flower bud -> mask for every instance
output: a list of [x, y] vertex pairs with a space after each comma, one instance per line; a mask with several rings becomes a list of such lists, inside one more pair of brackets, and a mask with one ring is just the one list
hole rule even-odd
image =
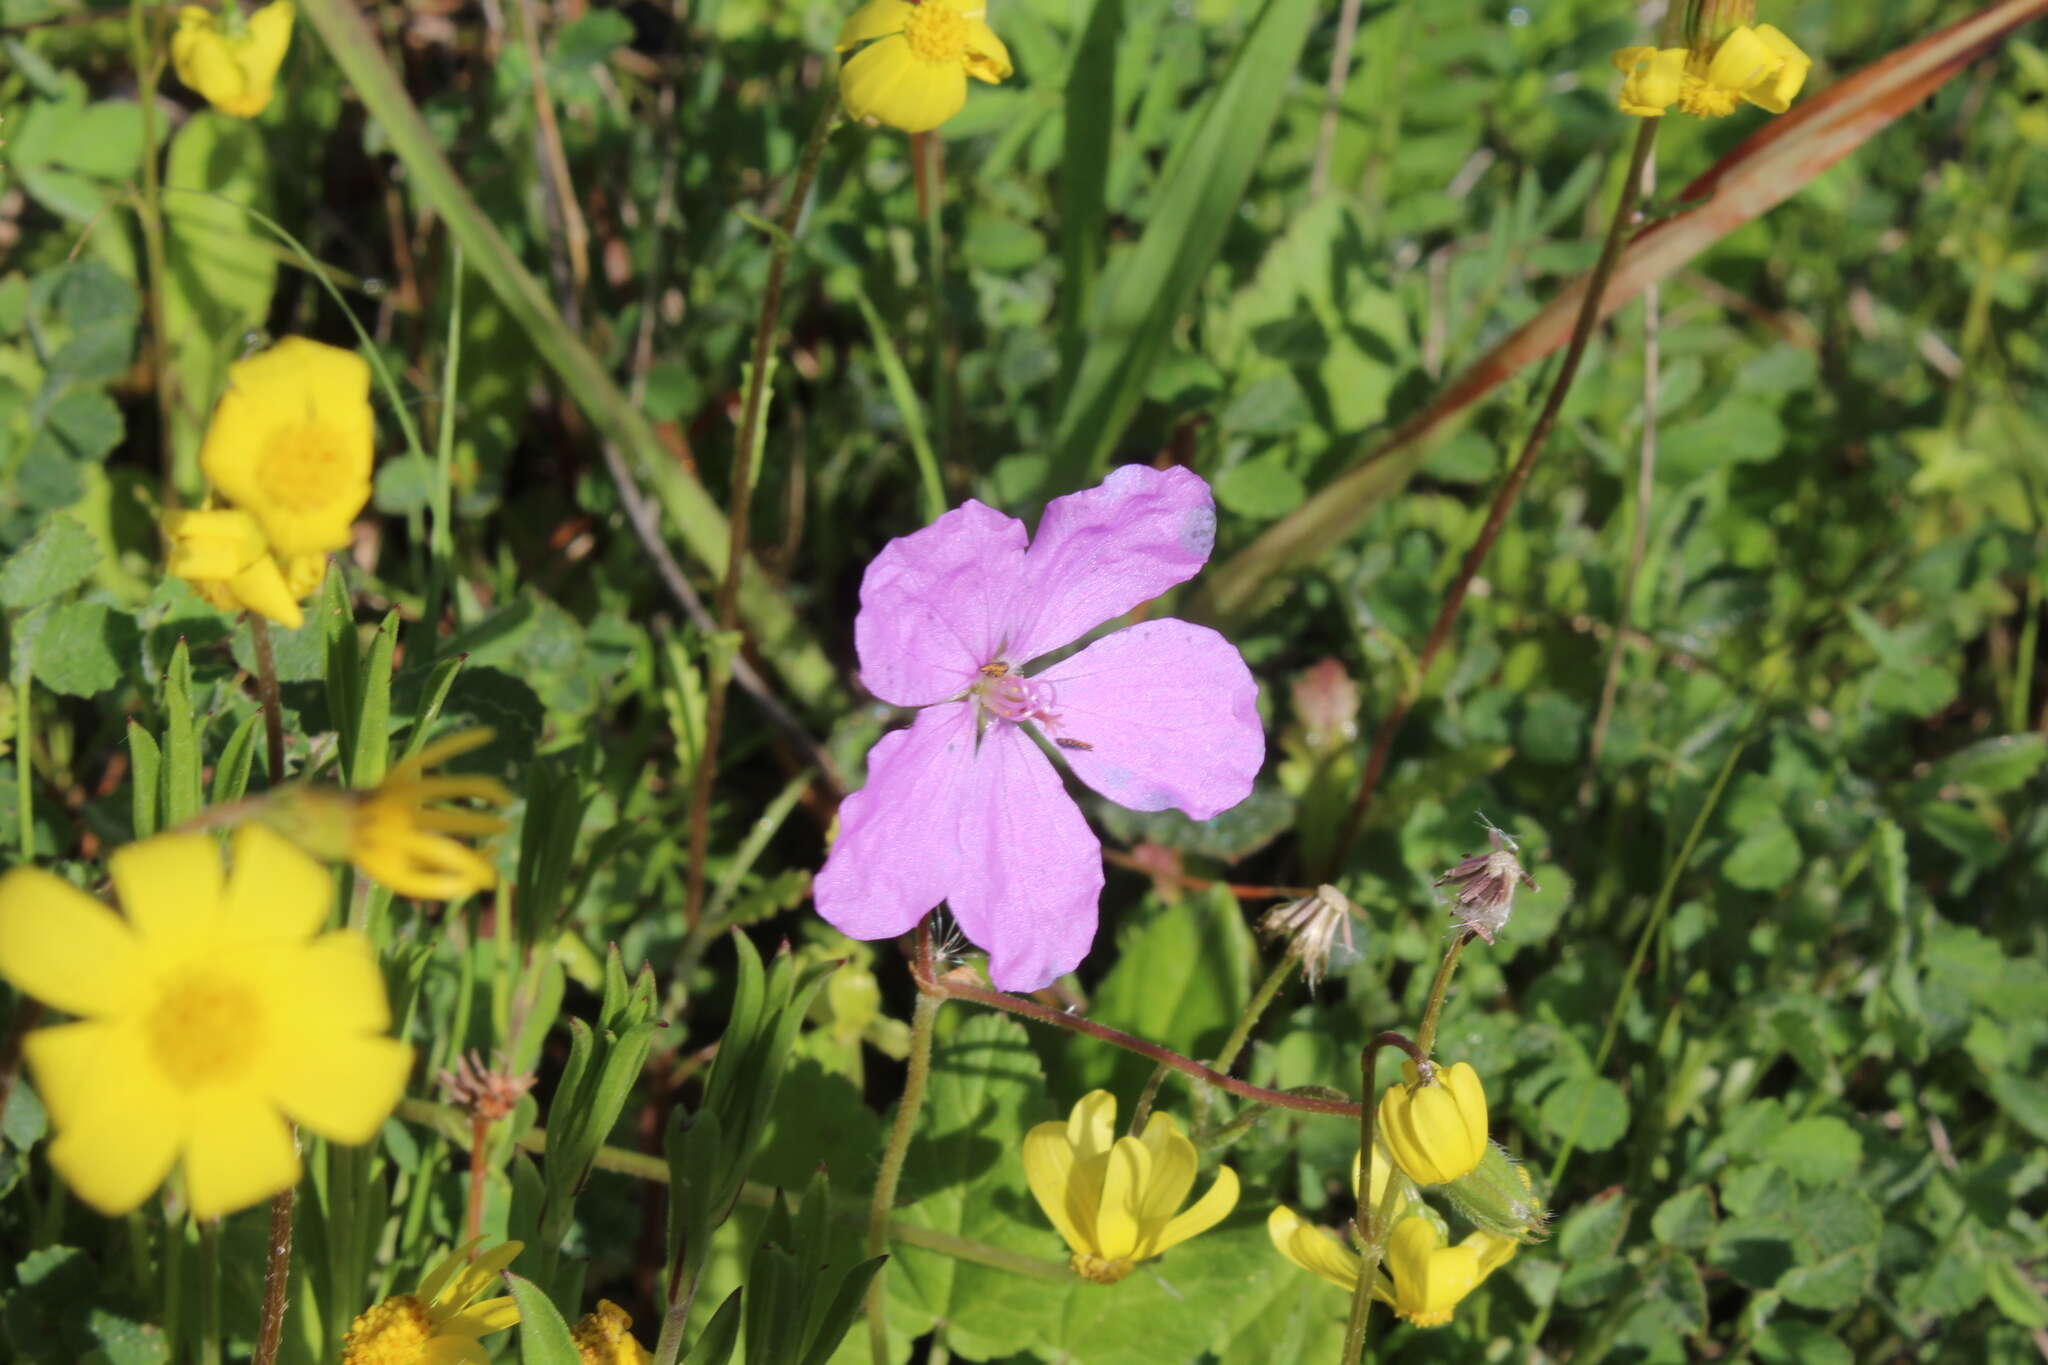
[[1533, 1182], [1527, 1170], [1507, 1154], [1498, 1144], [1489, 1142], [1477, 1165], [1470, 1172], [1447, 1183], [1444, 1189], [1454, 1207], [1480, 1230], [1525, 1244], [1543, 1239], [1546, 1234], [1548, 1211], [1533, 1190]]
[[1420, 1185], [1439, 1185], [1465, 1176], [1478, 1166], [1488, 1146], [1487, 1102], [1480, 1078], [1468, 1062], [1440, 1068], [1425, 1082], [1412, 1062], [1404, 1065], [1405, 1083], [1391, 1086], [1380, 1101], [1378, 1120], [1380, 1138], [1403, 1173]]
[[1703, 59], [1710, 59], [1715, 50], [1730, 33], [1753, 22], [1756, 8], [1755, 0], [1689, 0], [1684, 9], [1682, 43]]

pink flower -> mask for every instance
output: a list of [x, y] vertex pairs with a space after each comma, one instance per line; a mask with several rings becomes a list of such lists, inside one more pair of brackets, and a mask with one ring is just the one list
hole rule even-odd
[[1052, 501], [1031, 543], [1021, 522], [972, 500], [884, 548], [865, 573], [855, 631], [863, 685], [890, 704], [921, 707], [912, 726], [885, 735], [869, 754], [867, 786], [841, 803], [839, 837], [813, 888], [819, 913], [852, 938], [900, 936], [944, 900], [969, 939], [988, 952], [993, 983], [1007, 990], [1036, 990], [1078, 965], [1095, 936], [1103, 877], [1099, 843], [1032, 734], [1047, 738], [1081, 781], [1122, 806], [1147, 811], [1175, 808], [1207, 820], [1247, 796], [1265, 755], [1256, 684], [1237, 650], [1213, 630], [1169, 618], [1132, 625], [1034, 673], [1030, 664], [1194, 575], [1210, 556], [1216, 515], [1208, 486], [1190, 471], [1119, 467], [1099, 487]]

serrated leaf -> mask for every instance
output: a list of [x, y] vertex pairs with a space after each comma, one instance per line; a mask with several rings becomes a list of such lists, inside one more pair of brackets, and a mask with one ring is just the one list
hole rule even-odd
[[35, 678], [53, 691], [80, 697], [95, 696], [118, 685], [136, 661], [141, 639], [133, 618], [102, 603], [76, 602], [50, 609], [34, 644], [32, 664]]
[[66, 515], [51, 518], [35, 536], [8, 558], [0, 573], [0, 605], [17, 611], [32, 608], [57, 597], [90, 577], [103, 556], [99, 545], [78, 521]]

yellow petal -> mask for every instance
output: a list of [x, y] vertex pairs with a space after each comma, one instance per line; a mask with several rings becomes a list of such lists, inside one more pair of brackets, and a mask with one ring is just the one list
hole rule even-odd
[[245, 1087], [222, 1087], [194, 1102], [183, 1165], [187, 1198], [194, 1217], [217, 1217], [259, 1203], [296, 1183], [300, 1168], [296, 1144], [284, 1119], [266, 1098]]
[[1014, 73], [1011, 58], [1002, 40], [979, 17], [971, 17], [967, 23], [967, 44], [963, 59], [967, 74], [987, 83], [997, 83]]
[[1140, 1240], [1139, 1206], [1151, 1165], [1150, 1153], [1143, 1143], [1132, 1137], [1118, 1139], [1109, 1154], [1097, 1216], [1096, 1233], [1098, 1252], [1105, 1260], [1130, 1260]]
[[1488, 1134], [1488, 1107], [1482, 1081], [1475, 1069], [1469, 1063], [1460, 1062], [1451, 1066], [1440, 1078], [1440, 1083], [1454, 1098], [1468, 1145], [1475, 1151], [1474, 1162], [1482, 1155]]
[[255, 519], [243, 511], [222, 508], [172, 511], [164, 517], [164, 529], [170, 545], [166, 571], [176, 576], [198, 580], [228, 580], [268, 554], [268, 546]]
[[1614, 63], [1621, 67], [1624, 54], [1631, 55], [1631, 61], [1623, 69], [1628, 72], [1617, 99], [1622, 112], [1641, 117], [1659, 117], [1680, 98], [1685, 78], [1685, 69], [1689, 54], [1686, 48], [1656, 49], [1637, 47], [1616, 52]]
[[287, 1036], [302, 1037], [317, 1033], [380, 1033], [391, 1025], [385, 983], [368, 940], [357, 932], [337, 931], [272, 954], [265, 980], [268, 1004], [279, 1029]]
[[1323, 1229], [1309, 1223], [1289, 1207], [1279, 1206], [1268, 1215], [1267, 1230], [1274, 1247], [1288, 1260], [1349, 1292], [1355, 1292], [1361, 1267], [1360, 1258]]
[[1107, 1153], [1116, 1141], [1115, 1124], [1117, 1101], [1110, 1092], [1098, 1089], [1087, 1094], [1073, 1107], [1067, 1125], [1067, 1136], [1078, 1162]]
[[238, 938], [250, 941], [305, 941], [324, 928], [337, 898], [332, 874], [279, 833], [254, 821], [239, 826], [233, 840], [233, 866], [227, 881], [224, 898], [224, 921]]
[[220, 852], [212, 836], [203, 834], [163, 834], [118, 848], [107, 861], [120, 908], [142, 938], [153, 947], [184, 944], [216, 934], [220, 923], [223, 873]]
[[1387, 1257], [1394, 1279], [1396, 1312], [1406, 1320], [1425, 1328], [1450, 1322], [1455, 1306], [1475, 1287], [1479, 1280], [1477, 1254], [1470, 1247], [1444, 1247], [1441, 1234], [1427, 1218], [1411, 1217], [1398, 1224], [1388, 1242]]
[[367, 364], [356, 353], [291, 336], [264, 352], [230, 367], [228, 388], [216, 407], [201, 447], [202, 471], [225, 498], [257, 518], [275, 554], [286, 559], [341, 548], [350, 543], [353, 520], [368, 500], [374, 437]]
[[440, 1326], [441, 1331], [474, 1338], [507, 1329], [521, 1321], [516, 1300], [509, 1296], [502, 1296], [475, 1303]]
[[1239, 1180], [1230, 1167], [1219, 1167], [1215, 1181], [1207, 1192], [1193, 1205], [1166, 1223], [1152, 1244], [1149, 1254], [1158, 1254], [1213, 1227], [1233, 1210], [1239, 1198]]
[[495, 738], [495, 730], [489, 727], [470, 727], [428, 742], [417, 752], [393, 765], [385, 777], [386, 784], [415, 780], [428, 769], [440, 765], [453, 758], [486, 746]]
[[859, 44], [900, 33], [914, 9], [909, 0], [871, 0], [845, 20], [836, 39], [836, 51], [845, 52]]
[[291, 592], [282, 569], [274, 557], [267, 554], [226, 582], [228, 589], [243, 607], [289, 630], [297, 630], [303, 623], [303, 614], [298, 601]]
[[1408, 1110], [1411, 1138], [1423, 1157], [1417, 1165], [1427, 1165], [1432, 1171], [1431, 1183], [1446, 1182], [1466, 1173], [1476, 1164], [1478, 1153], [1469, 1142], [1465, 1120], [1457, 1100], [1444, 1084], [1421, 1087], [1412, 1095]]
[[932, 64], [917, 59], [906, 40], [899, 35], [874, 41], [845, 63], [841, 72], [841, 95], [851, 118], [881, 122], [908, 132], [925, 132], [937, 127], [965, 106], [966, 72], [962, 66]]
[[442, 1321], [452, 1318], [467, 1308], [495, 1283], [501, 1273], [514, 1262], [523, 1249], [524, 1242], [508, 1241], [481, 1253], [465, 1265], [461, 1264], [430, 1296], [422, 1285], [421, 1297], [428, 1303], [431, 1315]]
[[135, 1207], [159, 1186], [175, 1159], [183, 1135], [186, 1106], [150, 1056], [145, 1034], [133, 1024], [94, 1021], [37, 1030], [24, 1039], [24, 1054], [57, 1136], [49, 1151], [53, 1165], [81, 1198], [103, 1214], [117, 1215]]
[[1066, 1125], [1058, 1122], [1046, 1122], [1035, 1126], [1028, 1132], [1022, 1147], [1021, 1157], [1028, 1186], [1043, 1212], [1069, 1247], [1076, 1252], [1092, 1252], [1093, 1218], [1077, 1223], [1068, 1200], [1074, 1164], [1073, 1150], [1067, 1138]]
[[1772, 113], [1784, 113], [1802, 87], [1812, 65], [1811, 59], [1788, 37], [1772, 25], [1765, 24], [1756, 26], [1754, 31], [1757, 37], [1782, 63], [1770, 78], [1744, 91], [1743, 97], [1751, 103]]
[[1512, 1258], [1520, 1244], [1513, 1238], [1483, 1231], [1474, 1231], [1463, 1239], [1459, 1245], [1475, 1253], [1478, 1279], [1482, 1281], [1495, 1270]]
[[1706, 79], [1713, 86], [1737, 92], [1745, 91], [1766, 80], [1782, 65], [1784, 60], [1749, 26], [1740, 26], [1729, 32], [1716, 50], [1706, 73]]
[[318, 1135], [346, 1145], [359, 1145], [372, 1139], [403, 1095], [412, 1062], [412, 1048], [388, 1037], [332, 1036], [294, 1049], [284, 1065], [274, 1070], [268, 1086], [277, 1104], [294, 1120]]
[[[1151, 1243], [1179, 1210], [1193, 1186], [1197, 1174], [1198, 1156], [1193, 1144], [1181, 1132], [1178, 1125], [1169, 1115], [1156, 1112], [1150, 1117], [1142, 1139], [1152, 1155], [1150, 1179], [1141, 1196], [1138, 1216], [1144, 1232], [1143, 1244]], [[1140, 1260], [1152, 1252], [1141, 1252]]]
[[144, 959], [133, 931], [118, 915], [81, 891], [42, 869], [18, 868], [0, 878], [0, 973], [23, 992], [67, 1013], [89, 1016], [116, 1014], [133, 1007], [142, 990]]

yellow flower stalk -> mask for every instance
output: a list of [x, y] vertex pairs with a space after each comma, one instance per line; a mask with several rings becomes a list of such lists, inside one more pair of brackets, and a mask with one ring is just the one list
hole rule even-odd
[[229, 367], [229, 386], [214, 410], [200, 452], [201, 467], [225, 501], [252, 516], [280, 561], [342, 548], [350, 543], [352, 523], [370, 498], [374, 426], [369, 400], [369, 367], [356, 353], [296, 336]]
[[1404, 1063], [1405, 1082], [1390, 1086], [1381, 1100], [1377, 1118], [1379, 1137], [1402, 1172], [1419, 1185], [1435, 1185], [1458, 1179], [1476, 1168], [1487, 1149], [1488, 1120], [1486, 1096], [1477, 1072], [1466, 1062], [1438, 1068], [1431, 1083], [1421, 1084], [1414, 1062]]
[[570, 1331], [582, 1365], [650, 1365], [652, 1355], [631, 1333], [632, 1320], [624, 1310], [610, 1300], [600, 1300], [595, 1310], [579, 1319]]
[[384, 1299], [357, 1316], [343, 1339], [342, 1365], [489, 1365], [490, 1355], [480, 1344], [480, 1338], [515, 1325], [520, 1320], [515, 1300], [509, 1296], [479, 1299], [524, 1248], [519, 1241], [506, 1242], [470, 1259], [483, 1240], [477, 1239], [450, 1252], [427, 1271], [416, 1291]]
[[165, 515], [164, 528], [170, 546], [166, 571], [185, 580], [209, 603], [226, 612], [248, 610], [294, 631], [304, 622], [300, 603], [318, 589], [328, 564], [324, 554], [299, 555], [281, 563], [272, 553], [254, 516], [236, 509], [176, 510]]
[[1627, 47], [1613, 53], [1612, 64], [1626, 74], [1617, 104], [1622, 112], [1641, 117], [1659, 117], [1673, 107], [1695, 117], [1720, 117], [1732, 113], [1744, 100], [1773, 114], [1785, 112], [1803, 85], [1812, 61], [1789, 37], [1771, 24], [1732, 27], [1711, 49]]
[[426, 770], [491, 742], [494, 731], [475, 727], [429, 743], [417, 753], [393, 766], [376, 787], [361, 792], [303, 786], [282, 791], [262, 809], [262, 818], [308, 852], [327, 861], [349, 861], [365, 875], [400, 894], [418, 899], [453, 900], [495, 886], [496, 870], [484, 853], [462, 842], [460, 836], [491, 837], [507, 830], [506, 821], [483, 812], [452, 808], [440, 803], [468, 799], [501, 808], [517, 799], [499, 779], [478, 775], [429, 775]]
[[261, 8], [237, 27], [224, 28], [218, 15], [208, 8], [189, 5], [180, 10], [178, 28], [171, 40], [172, 63], [180, 80], [221, 112], [238, 118], [252, 118], [262, 113], [272, 99], [276, 77], [287, 52], [295, 11], [289, 0], [278, 0]]
[[301, 1165], [291, 1123], [340, 1143], [359, 1144], [372, 1138], [403, 1094], [412, 1049], [391, 1037], [386, 991], [371, 944], [358, 933], [321, 933], [335, 901], [331, 875], [273, 831], [252, 825], [235, 832], [228, 869], [211, 835], [170, 833], [119, 848], [108, 861], [120, 914], [44, 870], [17, 868], [0, 881], [0, 973], [26, 993], [80, 1019], [29, 1034], [23, 1048], [56, 1134], [48, 1152], [52, 1165], [84, 1202], [110, 1217], [134, 1209], [180, 1164], [186, 1202], [195, 1217], [216, 1217], [261, 1201], [297, 1183]]
[[1196, 1179], [1198, 1153], [1169, 1114], [1153, 1112], [1141, 1137], [1115, 1136], [1116, 1100], [1108, 1091], [1096, 1090], [1080, 1099], [1065, 1122], [1040, 1123], [1026, 1135], [1022, 1155], [1027, 1181], [1038, 1203], [1070, 1248], [1073, 1273], [1098, 1284], [1115, 1284], [1139, 1264], [1216, 1225], [1235, 1207], [1240, 1192], [1237, 1177], [1229, 1167], [1219, 1167], [1216, 1180], [1202, 1198], [1182, 1212], [1181, 1207]]
[[[1446, 1246], [1444, 1235], [1429, 1217], [1418, 1215], [1400, 1219], [1387, 1241], [1384, 1266], [1377, 1274], [1372, 1296], [1391, 1307], [1399, 1317], [1419, 1327], [1436, 1327], [1451, 1322], [1456, 1305], [1513, 1255], [1517, 1245], [1513, 1239], [1476, 1231], [1454, 1246]], [[1268, 1219], [1269, 1239], [1286, 1259], [1349, 1292], [1355, 1292], [1363, 1266], [1362, 1259], [1328, 1231], [1310, 1223], [1284, 1205], [1273, 1210]]]
[[871, 0], [846, 20], [836, 40], [838, 52], [861, 49], [844, 63], [840, 77], [841, 98], [850, 116], [871, 124], [882, 123], [913, 133], [932, 130], [958, 113], [965, 103], [968, 75], [992, 85], [1011, 75], [1013, 68], [1006, 47], [985, 22], [983, 0]]

